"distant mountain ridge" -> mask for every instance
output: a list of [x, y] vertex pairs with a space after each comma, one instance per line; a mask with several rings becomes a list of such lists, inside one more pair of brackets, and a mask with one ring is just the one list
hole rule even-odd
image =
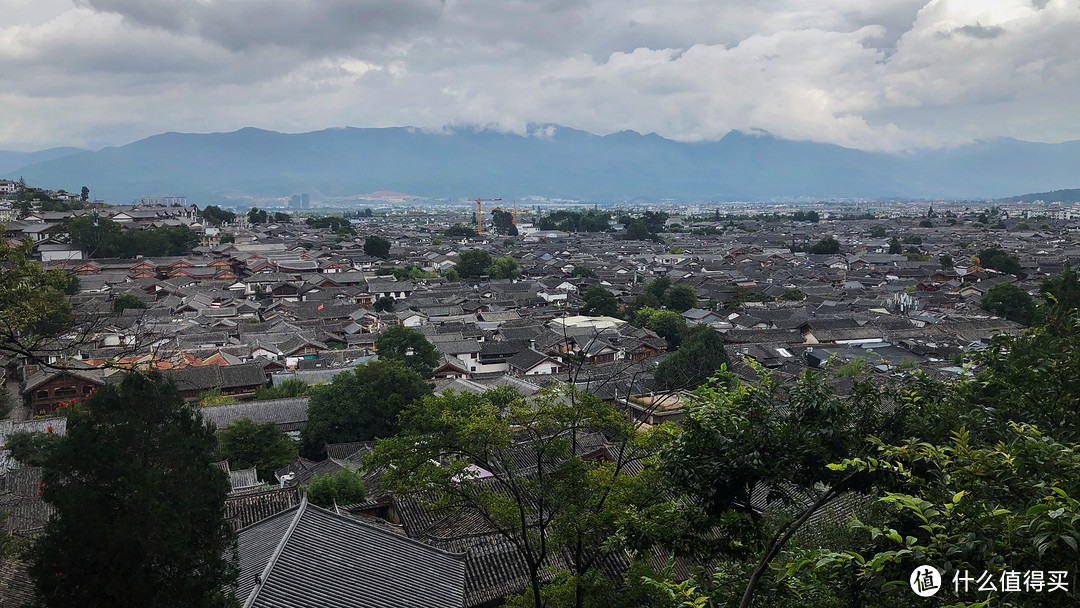
[[37, 186], [72, 189], [88, 184], [96, 197], [112, 202], [126, 202], [142, 196], [184, 195], [197, 204], [215, 204], [237, 194], [277, 198], [308, 191], [314, 200], [381, 191], [401, 192], [423, 197], [499, 196], [506, 198], [534, 195], [602, 202], [640, 199], [739, 200], [797, 197], [832, 198], [988, 198], [1078, 185], [1080, 141], [1046, 145], [1001, 138], [952, 149], [899, 154], [874, 153], [828, 144], [782, 140], [767, 134], [730, 133], [718, 141], [685, 143], [627, 131], [601, 136], [556, 125], [532, 126], [530, 137], [487, 130], [455, 129], [432, 131], [410, 128], [337, 128], [292, 135], [248, 127], [234, 132], [200, 134], [164, 133], [118, 147], [66, 155], [17, 168], [18, 173]]
[[1037, 201], [1047, 202], [1076, 203], [1080, 202], [1080, 189], [1065, 189], [1048, 192], [1039, 192], [1004, 198], [1001, 202], [1024, 203], [1029, 203]]
[[31, 153], [0, 150], [0, 175], [8, 174], [17, 170], [22, 167], [58, 158], [85, 151], [84, 149], [69, 147], [58, 147]]

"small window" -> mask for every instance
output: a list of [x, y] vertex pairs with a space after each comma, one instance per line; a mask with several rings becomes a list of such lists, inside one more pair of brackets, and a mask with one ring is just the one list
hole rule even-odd
[[88, 395], [92, 393], [93, 387], [89, 385], [84, 385], [82, 388], [82, 392], [84, 395]]
[[43, 391], [37, 391], [36, 396], [36, 398], [42, 399], [44, 398], [48, 398], [50, 393], [46, 390], [41, 390]]
[[63, 397], [74, 396], [78, 393], [74, 386], [65, 386], [56, 389], [54, 393], [55, 397]]

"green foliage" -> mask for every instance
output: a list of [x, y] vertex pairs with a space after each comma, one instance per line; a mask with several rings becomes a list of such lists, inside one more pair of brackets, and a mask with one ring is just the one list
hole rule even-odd
[[912, 234], [908, 234], [903, 238], [902, 242], [906, 244], [913, 245], [922, 245], [923, 240], [921, 236]]
[[988, 311], [1012, 321], [1025, 325], [1030, 325], [1035, 314], [1035, 304], [1033, 298], [1023, 289], [1011, 283], [999, 283], [992, 286], [983, 296], [980, 302], [980, 307]]
[[889, 242], [889, 246], [888, 253], [894, 255], [902, 253], [902, 245], [898, 237], [894, 236]]
[[665, 299], [665, 303], [668, 308], [680, 313], [695, 307], [698, 301], [695, 289], [688, 285], [675, 285], [668, 290]]
[[780, 297], [781, 300], [790, 301], [801, 301], [807, 297], [805, 293], [800, 290], [796, 288], [785, 288], [783, 293]]
[[395, 306], [395, 299], [390, 296], [380, 296], [374, 303], [373, 307], [376, 312], [392, 312]]
[[1025, 221], [1022, 220], [1015, 225], [1015, 230], [1022, 231], [1027, 231], [1031, 229], [1030, 225]]
[[256, 207], [252, 207], [247, 213], [248, 221], [253, 225], [267, 223], [268, 219], [268, 215], [266, 210], [260, 210]]
[[833, 237], [829, 236], [819, 241], [810, 247], [809, 253], [814, 254], [837, 254], [840, 250], [840, 243]]
[[231, 233], [223, 233], [219, 239], [219, 244], [235, 243], [235, 235]]
[[[649, 457], [665, 430], [635, 434], [620, 413], [592, 395], [577, 392], [572, 388], [550, 388], [528, 399], [506, 386], [479, 394], [450, 392], [416, 402], [402, 413], [402, 434], [380, 442], [364, 466], [383, 472], [383, 487], [395, 493], [424, 493], [437, 513], [469, 513], [478, 520], [487, 522], [509, 541], [526, 568], [530, 584], [526, 597], [510, 598], [511, 605], [540, 607], [583, 598], [585, 606], [595, 606], [598, 596], [610, 599], [611, 585], [600, 582], [606, 557], [615, 549], [608, 542], [628, 513], [657, 502], [655, 474], [647, 467], [635, 476], [629, 466]], [[614, 444], [607, 458], [584, 459], [595, 447], [584, 448], [586, 435], [597, 439], [599, 432]], [[544, 568], [550, 555], [563, 555], [565, 571], [556, 574], [553, 587], [543, 590]]]
[[218, 432], [221, 458], [228, 461], [232, 469], [247, 469], [255, 466], [260, 480], [273, 483], [275, 470], [295, 460], [298, 453], [296, 442], [279, 429], [273, 421], [259, 425], [249, 418], [245, 417], [231, 423]]
[[312, 387], [304, 381], [297, 378], [290, 378], [285, 380], [277, 386], [268, 387], [264, 386], [260, 386], [255, 389], [254, 400], [266, 400], [298, 397], [308, 394]]
[[379, 276], [386, 276], [391, 275], [400, 281], [436, 278], [439, 274], [429, 271], [425, 271], [414, 265], [404, 267], [388, 266], [381, 267], [375, 272]]
[[74, 311], [65, 293], [72, 281], [71, 275], [57, 269], [46, 269], [28, 258], [32, 251], [32, 244], [28, 239], [14, 248], [5, 248], [0, 254], [0, 338], [0, 352], [22, 355], [35, 361], [39, 350], [44, 348], [56, 337], [75, 322]]
[[64, 222], [64, 230], [73, 242], [86, 250], [88, 256], [93, 258], [108, 257], [133, 258], [141, 255], [148, 257], [185, 255], [201, 242], [199, 234], [186, 226], [166, 226], [154, 229], [125, 228], [107, 218], [88, 215], [83, 215]]
[[560, 210], [541, 216], [537, 222], [538, 229], [547, 231], [554, 230], [569, 232], [602, 232], [609, 229], [610, 214], [596, 210], [586, 210], [581, 212]]
[[47, 432], [15, 431], [8, 435], [3, 447], [10, 452], [11, 457], [24, 466], [31, 467], [43, 467], [51, 452], [61, 440], [61, 436], [55, 433]]
[[492, 261], [492, 257], [488, 252], [478, 249], [473, 249], [461, 253], [455, 268], [460, 276], [470, 278], [478, 278], [488, 274]]
[[443, 231], [444, 235], [449, 237], [468, 238], [472, 238], [478, 236], [475, 228], [463, 223], [459, 223], [449, 227]]
[[677, 351], [660, 362], [655, 373], [656, 389], [664, 391], [696, 388], [708, 380], [729, 362], [722, 338], [717, 331], [708, 325], [698, 325], [687, 331]]
[[210, 205], [203, 209], [201, 213], [204, 222], [214, 226], [220, 226], [226, 223], [229, 223], [235, 220], [236, 214], [232, 212], [226, 211], [215, 205]]
[[879, 225], [875, 225], [870, 228], [870, 234], [872, 237], [879, 238], [885, 237], [887, 233], [886, 227]]
[[384, 259], [388, 258], [392, 243], [386, 238], [376, 235], [370, 235], [365, 238], [363, 249], [365, 254], [371, 256]]
[[731, 297], [726, 304], [731, 307], [735, 307], [746, 302], [766, 302], [770, 301], [769, 297], [763, 293], [750, 287], [737, 286], [733, 289]]
[[221, 405], [235, 403], [238, 401], [236, 397], [223, 394], [220, 386], [200, 393], [197, 397], [198, 404], [202, 406], [208, 406]]
[[56, 510], [33, 547], [30, 570], [40, 603], [45, 606], [109, 606], [130, 605], [172, 607], [236, 605], [231, 590], [237, 575], [233, 551], [235, 535], [225, 518], [224, 501], [230, 486], [223, 471], [214, 464], [216, 445], [214, 431], [203, 423], [197, 411], [187, 406], [174, 384], [158, 373], [144, 374], [131, 372], [118, 384], [104, 386], [83, 402], [79, 411], [68, 412], [68, 432], [47, 455], [43, 469], [42, 499]]
[[667, 341], [669, 351], [677, 348], [687, 330], [685, 319], [678, 313], [671, 310], [657, 310], [650, 307], [644, 307], [636, 311], [633, 320], [634, 325], [651, 330]]
[[488, 273], [492, 279], [517, 279], [520, 275], [520, 268], [518, 262], [511, 256], [505, 256], [494, 259], [489, 266]]
[[575, 265], [571, 274], [572, 277], [577, 278], [595, 278], [596, 276], [595, 272], [589, 267], [584, 265]]
[[643, 220], [635, 219], [625, 226], [625, 230], [621, 237], [626, 240], [657, 240], [656, 235], [650, 232]]
[[112, 311], [115, 313], [119, 313], [126, 309], [146, 309], [146, 304], [143, 300], [136, 296], [131, 294], [124, 294], [113, 300], [112, 307]]
[[820, 219], [819, 215], [816, 211], [810, 210], [812, 211], [797, 211], [792, 214], [792, 220], [799, 222], [803, 222], [818, 223]]
[[996, 270], [1008, 274], [1019, 274], [1021, 270], [1018, 258], [1014, 256], [1010, 256], [1005, 251], [993, 247], [982, 249], [977, 255], [978, 262], [982, 267]]
[[335, 473], [322, 476], [316, 475], [306, 487], [308, 500], [312, 503], [325, 508], [353, 505], [364, 501], [366, 494], [363, 476], [359, 471], [351, 471], [347, 466]]
[[659, 301], [663, 301], [667, 291], [671, 285], [671, 280], [667, 277], [660, 277], [648, 283], [644, 288], [644, 293], [651, 295]]
[[939, 262], [942, 268], [947, 270], [954, 266], [954, 261], [952, 257], [948, 254], [942, 254], [939, 258]]
[[417, 372], [422, 378], [430, 378], [433, 372], [433, 368], [438, 365], [440, 356], [433, 344], [419, 331], [400, 325], [393, 325], [382, 333], [376, 342], [377, 354], [381, 360], [397, 360]]
[[614, 294], [605, 288], [598, 285], [587, 288], [583, 295], [583, 301], [582, 313], [591, 316], [613, 316], [617, 315], [618, 309], [618, 302]]
[[932, 228], [934, 224], [933, 224], [932, 220], [928, 219], [924, 219], [920, 221], [918, 225], [923, 228]]
[[513, 221], [513, 215], [509, 212], [499, 209], [492, 210], [492, 221], [496, 232], [501, 235], [517, 236], [518, 231]]
[[357, 367], [351, 372], [344, 372], [335, 376], [331, 384], [318, 387], [311, 394], [307, 423], [301, 432], [304, 452], [309, 458], [318, 458], [326, 443], [339, 443], [389, 437], [399, 432], [398, 416], [409, 404], [432, 393], [432, 387], [417, 372], [398, 361], [378, 360]]
[[339, 235], [343, 235], [355, 236], [356, 232], [349, 220], [341, 216], [325, 216], [305, 219], [305, 223], [310, 227], [329, 230]]

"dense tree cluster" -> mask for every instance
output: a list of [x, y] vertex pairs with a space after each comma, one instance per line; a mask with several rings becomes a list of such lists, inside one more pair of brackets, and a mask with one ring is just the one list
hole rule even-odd
[[1019, 259], [1015, 256], [1011, 256], [1003, 250], [991, 247], [980, 250], [977, 256], [977, 263], [984, 268], [993, 269], [1003, 273], [1016, 275], [1021, 273], [1021, 269]]
[[131, 258], [139, 256], [152, 257], [184, 255], [190, 252], [200, 241], [199, 234], [186, 226], [167, 226], [151, 229], [125, 228], [110, 219], [93, 215], [84, 215], [65, 221], [64, 229], [71, 241], [84, 249], [88, 256], [96, 258], [107, 257]]
[[205, 223], [215, 226], [220, 226], [224, 224], [233, 222], [236, 218], [236, 214], [222, 209], [216, 205], [210, 205], [202, 210], [201, 215]]
[[602, 232], [610, 229], [610, 214], [599, 210], [586, 210], [581, 212], [565, 210], [557, 210], [538, 218], [537, 227], [542, 230], [556, 230], [566, 232]]

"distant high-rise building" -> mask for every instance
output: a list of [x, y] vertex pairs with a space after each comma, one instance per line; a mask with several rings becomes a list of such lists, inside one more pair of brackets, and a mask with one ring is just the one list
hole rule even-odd
[[308, 193], [304, 193], [300, 195], [301, 197], [301, 208], [306, 209], [310, 208], [310, 198]]
[[298, 195], [291, 195], [288, 205], [288, 208], [293, 209], [297, 209], [301, 207], [301, 197]]

